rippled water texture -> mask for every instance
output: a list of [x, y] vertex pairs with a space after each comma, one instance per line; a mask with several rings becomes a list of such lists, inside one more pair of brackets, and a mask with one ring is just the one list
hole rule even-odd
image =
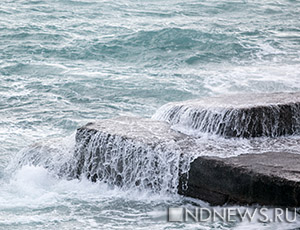
[[[117, 190], [110, 190], [101, 184], [93, 185], [88, 182], [65, 181], [50, 177], [43, 168], [27, 166], [12, 175], [6, 175], [5, 169], [10, 159], [22, 149], [30, 144], [52, 138], [61, 138], [71, 135], [76, 128], [94, 119], [108, 118], [120, 115], [134, 115], [150, 117], [158, 107], [168, 102], [239, 92], [300, 91], [300, 2], [295, 0], [261, 1], [195, 1], [161, 0], [145, 1], [47, 0], [41, 1], [2, 0], [0, 6], [0, 191], [0, 229], [52, 229], [113, 228], [131, 229], [135, 226], [146, 230], [151, 223], [154, 230], [170, 227], [191, 228], [187, 225], [169, 225], [165, 220], [166, 206], [185, 203], [180, 197], [154, 198], [149, 202], [147, 194], [139, 194], [144, 198], [137, 201], [136, 197]], [[203, 229], [212, 227], [229, 228], [225, 223], [212, 225], [203, 224]]]

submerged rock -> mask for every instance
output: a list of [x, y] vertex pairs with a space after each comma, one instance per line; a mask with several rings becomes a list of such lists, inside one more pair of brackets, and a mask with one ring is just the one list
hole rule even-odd
[[274, 137], [286, 135], [295, 135], [300, 134], [300, 93], [270, 93], [266, 94], [251, 94], [231, 95], [206, 98], [181, 102], [169, 103], [163, 106], [154, 114], [152, 118], [158, 120], [165, 121], [171, 124], [173, 129], [177, 130], [184, 133], [198, 136], [204, 133], [208, 133], [228, 137], [259, 137], [263, 136]]

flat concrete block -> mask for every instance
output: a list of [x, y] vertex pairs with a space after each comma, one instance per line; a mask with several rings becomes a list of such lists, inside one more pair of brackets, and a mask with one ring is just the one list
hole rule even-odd
[[257, 203], [263, 205], [269, 205], [298, 207], [300, 204], [300, 155], [283, 152], [269, 152], [261, 154], [246, 154], [228, 158], [208, 157], [198, 157], [195, 161], [191, 163], [188, 179], [182, 174], [181, 181], [188, 184], [186, 191], [179, 186], [179, 193], [208, 201], [213, 204], [220, 205], [227, 203], [233, 203], [250, 204]]

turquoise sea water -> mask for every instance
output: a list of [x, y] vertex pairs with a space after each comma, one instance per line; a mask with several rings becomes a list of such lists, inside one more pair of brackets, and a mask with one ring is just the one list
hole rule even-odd
[[274, 229], [284, 229], [280, 224], [240, 224], [212, 223], [174, 224], [166, 222], [166, 207], [180, 205], [192, 205], [192, 201], [176, 195], [158, 196], [147, 191], [138, 193], [109, 188], [101, 183], [93, 184], [87, 181], [69, 181], [55, 178], [42, 167], [26, 166], [10, 174], [6, 169], [10, 161], [24, 148], [33, 143], [57, 139], [63, 140], [66, 146], [71, 145], [76, 128], [92, 120], [127, 115], [150, 117], [158, 107], [168, 102], [239, 92], [259, 92], [300, 91], [300, 2], [295, 0], [261, 1], [225, 1], [166, 0], [140, 1], [122, 0], [117, 2], [109, 0], [43, 0], [39, 1], [3, 0], [0, 5], [0, 229], [149, 229], [193, 229], [228, 228], [255, 229], [261, 228]]

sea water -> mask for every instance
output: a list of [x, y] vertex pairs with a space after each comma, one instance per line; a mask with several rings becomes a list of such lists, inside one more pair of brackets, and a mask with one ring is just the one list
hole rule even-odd
[[[299, 219], [294, 223], [228, 223], [224, 222], [182, 223], [167, 222], [167, 207], [208, 207], [206, 203], [168, 193], [156, 193], [150, 190], [124, 189], [110, 186], [101, 182], [93, 183], [83, 178], [70, 180], [59, 177], [46, 167], [32, 164], [33, 162], [47, 160], [45, 150], [27, 159], [32, 145], [39, 144], [60, 150], [52, 152], [57, 165], [71, 157], [75, 145], [74, 134], [76, 128], [96, 119], [109, 118], [121, 115], [151, 117], [159, 107], [165, 103], [225, 94], [294, 91], [300, 91], [300, 2], [295, 0], [261, 1], [198, 1], [156, 0], [150, 1], [72, 0], [3, 0], [0, 4], [0, 196], [0, 229], [192, 229], [292, 229], [300, 226]], [[244, 152], [249, 143], [244, 139], [235, 151]], [[219, 152], [227, 145], [222, 141]]]

